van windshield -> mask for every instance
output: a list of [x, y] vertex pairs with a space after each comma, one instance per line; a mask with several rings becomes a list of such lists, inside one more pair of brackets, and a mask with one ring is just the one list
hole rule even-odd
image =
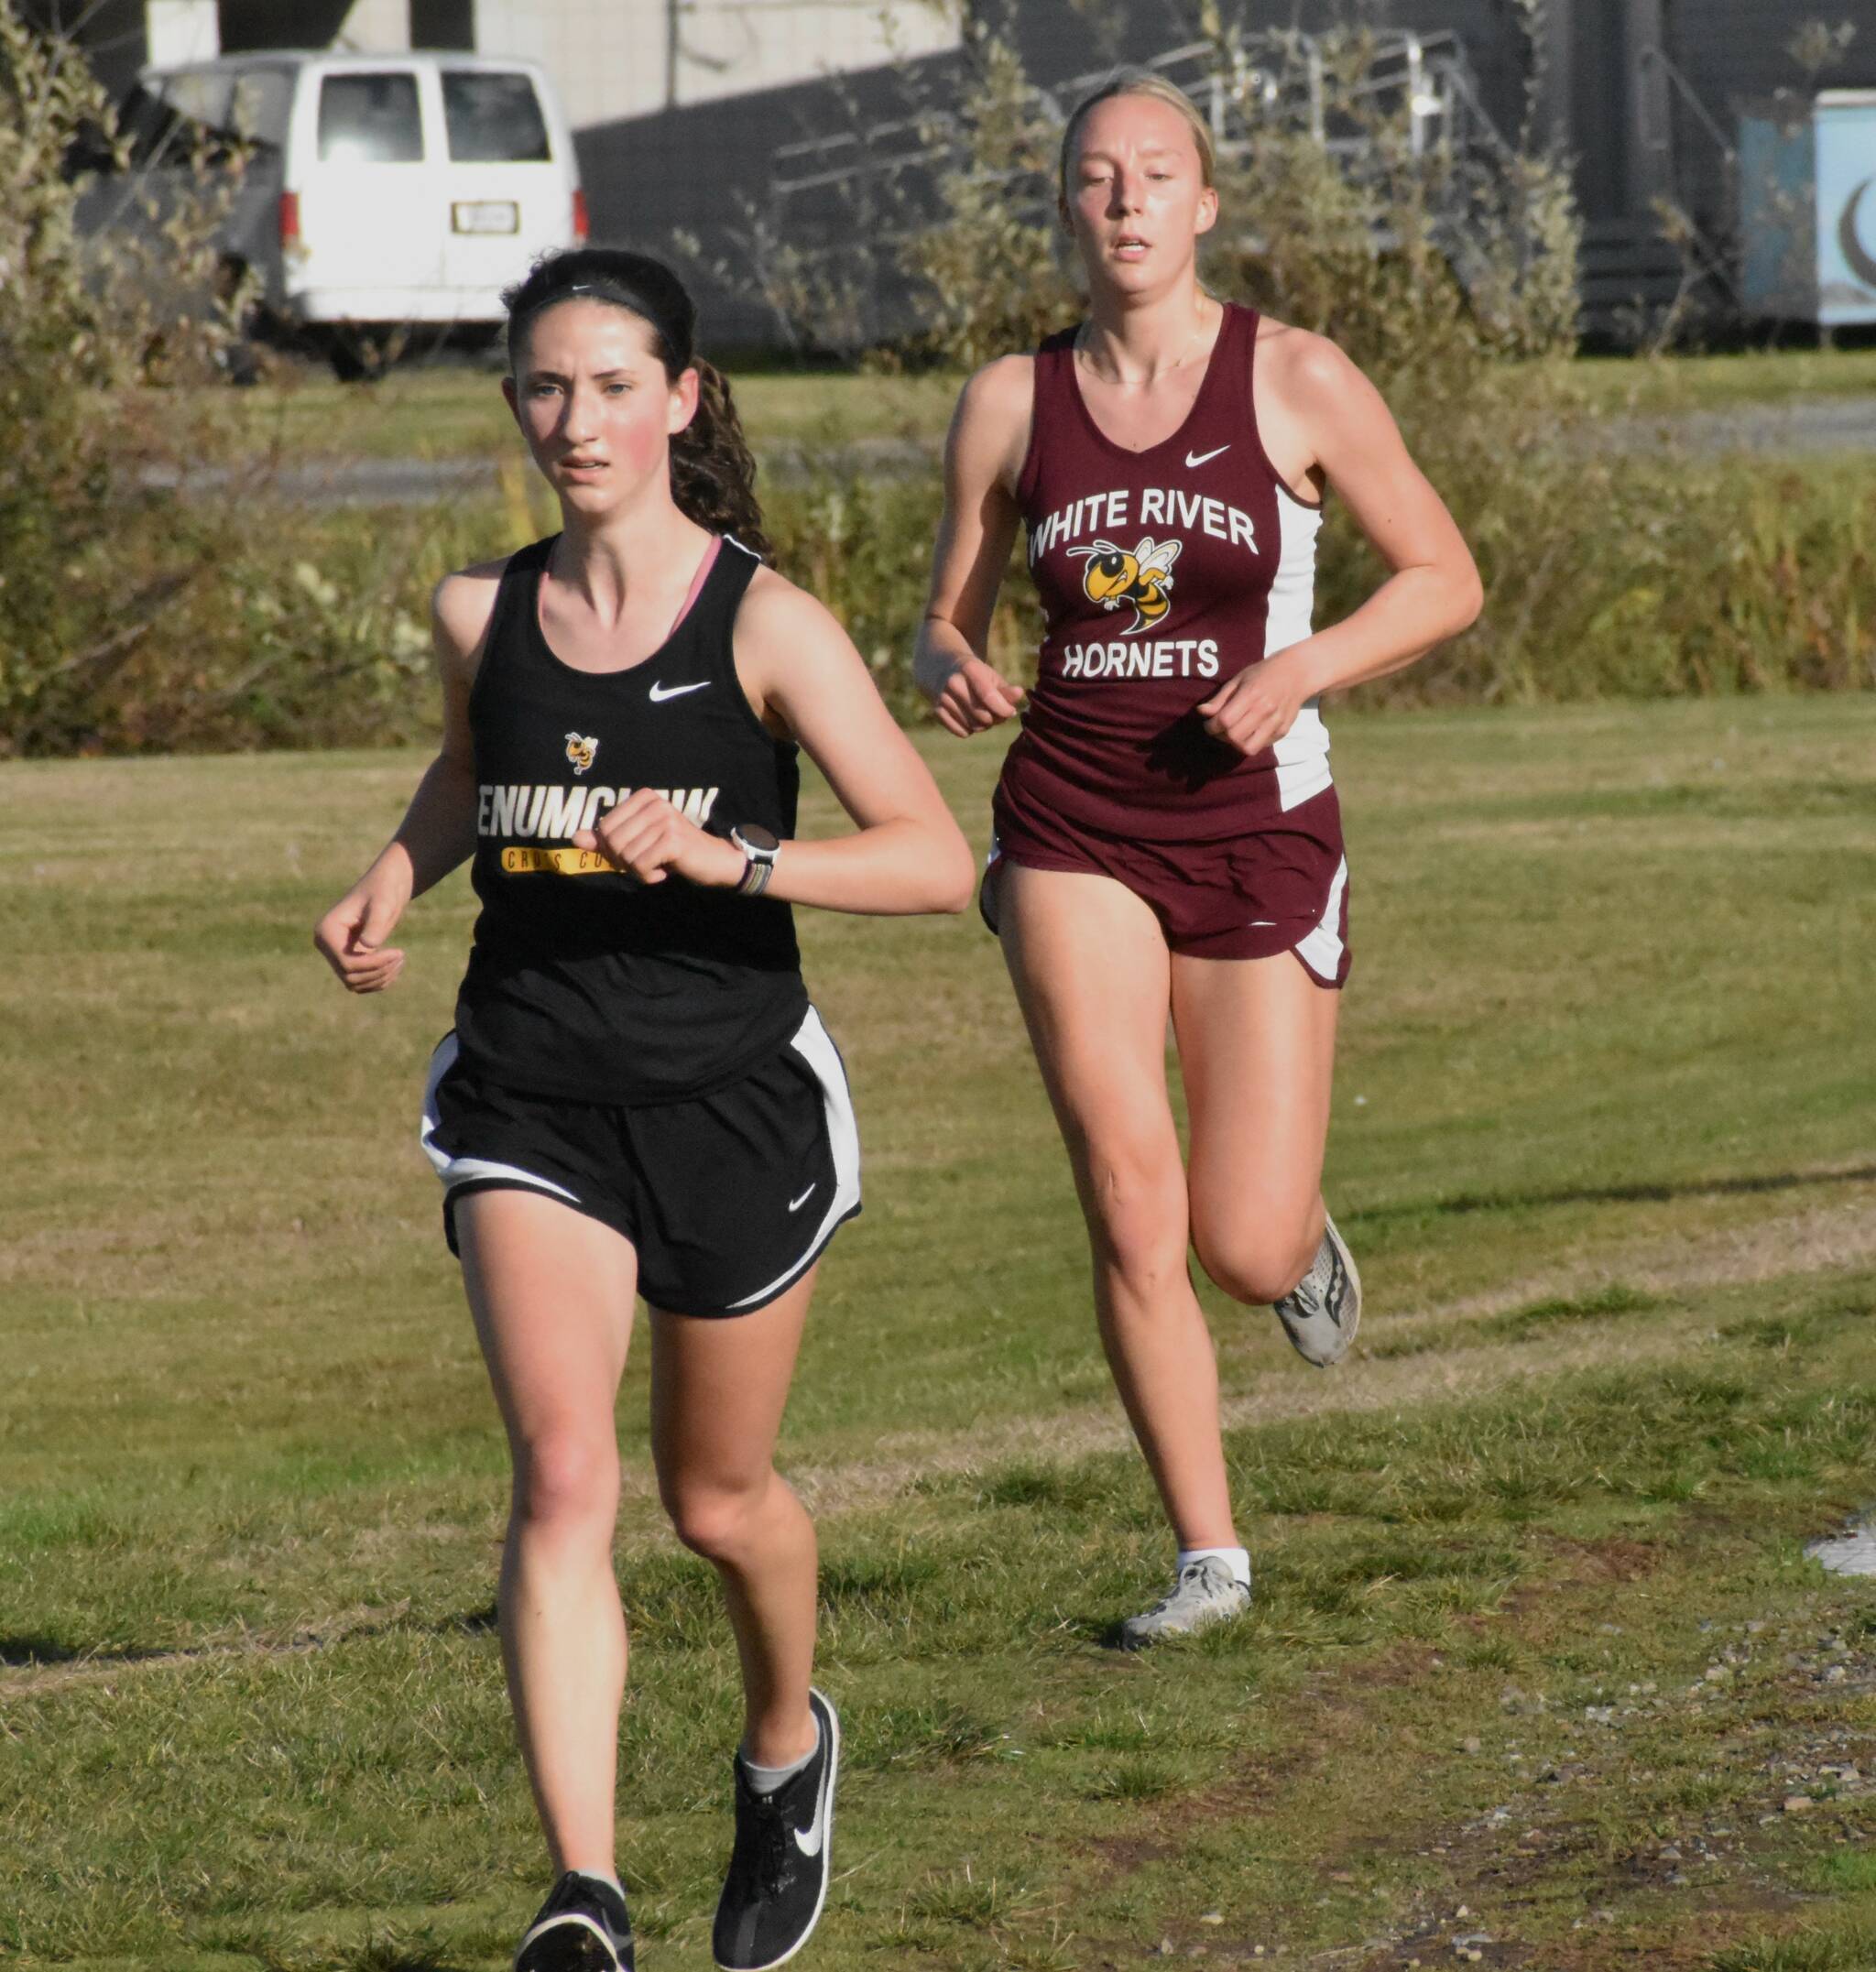
[[423, 149], [416, 77], [409, 71], [360, 72], [327, 74], [321, 84], [318, 128], [318, 152], [321, 161], [356, 163], [387, 163], [421, 161]]
[[547, 128], [529, 74], [445, 69], [442, 77], [449, 153], [455, 161], [499, 162], [548, 161], [551, 156]]
[[269, 68], [236, 71], [187, 71], [152, 73], [132, 90], [119, 110], [119, 126], [132, 141], [131, 162], [137, 167], [157, 163], [184, 167], [197, 152], [211, 161], [224, 162], [244, 151], [263, 155], [278, 152], [286, 140], [293, 82], [287, 71]]

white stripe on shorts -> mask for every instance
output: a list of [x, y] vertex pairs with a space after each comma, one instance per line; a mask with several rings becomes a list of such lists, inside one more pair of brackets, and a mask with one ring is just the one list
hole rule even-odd
[[459, 1045], [453, 1030], [439, 1045], [433, 1056], [424, 1096], [419, 1142], [448, 1193], [466, 1184], [497, 1182], [537, 1190], [579, 1205], [577, 1195], [560, 1185], [518, 1167], [470, 1156], [452, 1158], [432, 1141], [441, 1121], [437, 1106], [437, 1093], [441, 1083], [458, 1059]]
[[1348, 871], [1346, 855], [1339, 862], [1329, 892], [1326, 907], [1321, 920], [1293, 948], [1304, 964], [1322, 979], [1334, 982], [1339, 968], [1345, 944], [1339, 933], [1341, 902]]
[[860, 1205], [860, 1143], [848, 1085], [840, 1056], [816, 1009], [812, 1007], [791, 1045], [804, 1057], [821, 1086], [835, 1177], [834, 1195], [802, 1256], [770, 1282], [734, 1303], [726, 1313], [769, 1301], [812, 1263], [840, 1224]]

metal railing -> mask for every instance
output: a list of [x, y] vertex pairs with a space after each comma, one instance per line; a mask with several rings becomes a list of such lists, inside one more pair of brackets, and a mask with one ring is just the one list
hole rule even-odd
[[[1740, 299], [1732, 244], [1737, 234], [1739, 153], [1728, 135], [1706, 105], [1687, 77], [1659, 45], [1647, 45], [1638, 51], [1635, 63], [1638, 141], [1644, 152], [1652, 154], [1659, 168], [1658, 181], [1667, 187], [1686, 256], [1701, 277], [1715, 283], [1735, 303]], [[1692, 209], [1698, 202], [1687, 196], [1671, 114], [1662, 115], [1656, 127], [1654, 94], [1648, 85], [1651, 71], [1659, 75], [1685, 112], [1708, 139], [1722, 166], [1722, 235], [1717, 236], [1696, 222]]]
[[[1715, 145], [1728, 166], [1736, 166], [1739, 155], [1722, 127], [1713, 117], [1685, 74], [1661, 48], [1652, 45], [1642, 48], [1636, 57], [1637, 79], [1644, 82], [1651, 68], [1657, 69]], [[1674, 182], [1673, 132], [1665, 122], [1658, 133], [1650, 129], [1651, 108], [1648, 92], [1644, 89], [1638, 93], [1638, 122], [1641, 145], [1663, 155], [1668, 164], [1667, 181]]]
[[[1483, 107], [1460, 37], [1445, 30], [1426, 36], [1400, 32], [1379, 38], [1368, 71], [1333, 85], [1322, 41], [1301, 32], [1260, 34], [1226, 49], [1212, 41], [1188, 43], [1165, 51], [1140, 65], [1182, 87], [1202, 110], [1220, 150], [1229, 156], [1271, 125], [1303, 128], [1335, 156], [1359, 164], [1378, 147], [1366, 113], [1400, 106], [1410, 155], [1482, 147], [1505, 156], [1511, 148]], [[804, 194], [841, 188], [856, 191], [865, 180], [946, 167], [957, 158], [964, 127], [954, 113], [937, 108], [926, 114], [883, 118], [779, 146], [771, 152], [769, 193], [777, 223], [785, 226], [787, 204]], [[1055, 124], [1110, 71], [1097, 71], [1035, 90], [1036, 105]], [[986, 172], [991, 180], [1019, 177], [1020, 172]]]

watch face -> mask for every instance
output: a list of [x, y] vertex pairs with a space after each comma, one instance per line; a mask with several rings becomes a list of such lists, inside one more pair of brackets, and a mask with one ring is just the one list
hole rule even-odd
[[738, 825], [734, 833], [747, 851], [772, 855], [780, 849], [780, 840], [774, 832], [764, 826], [751, 823]]

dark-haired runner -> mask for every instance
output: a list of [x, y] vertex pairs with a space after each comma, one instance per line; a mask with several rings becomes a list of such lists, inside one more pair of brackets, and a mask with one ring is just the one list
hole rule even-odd
[[[1297, 1350], [1320, 1366], [1340, 1359], [1359, 1318], [1359, 1281], [1320, 1196], [1338, 994], [1347, 971], [1346, 860], [1317, 695], [1405, 666], [1476, 616], [1479, 585], [1467, 548], [1371, 386], [1330, 342], [1207, 296], [1195, 276], [1195, 244], [1217, 216], [1209, 128], [1188, 100], [1162, 78], [1122, 75], [1076, 107], [1063, 137], [1061, 207], [1088, 278], [1089, 321], [973, 376], [961, 397], [947, 448], [947, 497], [918, 668], [943, 725], [966, 737], [1014, 716], [1024, 694], [984, 661], [985, 637], [1019, 522], [1047, 619], [1039, 680], [996, 794], [996, 846], [984, 888], [1074, 1170], [1093, 1251], [1096, 1310], [1106, 1353], [1177, 1539], [1175, 1581], [1156, 1607], [1121, 1625], [1133, 1646], [1237, 1615], [1249, 1605], [1250, 1565], [1234, 1527], [1220, 1434], [1215, 1353], [1186, 1271], [1189, 1242], [1211, 1280], [1239, 1302], [1273, 1303]], [[1314, 544], [1324, 485], [1336, 490], [1392, 573], [1346, 621], [1311, 634]], [[1164, 1078], [1169, 1011], [1189, 1104], [1189, 1166], [1183, 1166]]]
[[[482, 908], [453, 1031], [433, 1057], [422, 1127], [512, 1453], [515, 1481], [498, 1605], [509, 1694], [557, 1880], [516, 1955], [519, 1972], [630, 1967], [630, 1928], [613, 1854], [616, 1740], [627, 1643], [611, 1560], [618, 1478], [614, 1409], [637, 1292], [651, 1308], [653, 1451], [660, 1493], [680, 1538], [718, 1568], [743, 1669], [747, 1726], [735, 1764], [736, 1842], [714, 1926], [716, 1962], [737, 1972], [780, 1964], [805, 1942], [825, 1898], [839, 1732], [832, 1706], [811, 1685], [817, 1575], [813, 1525], [770, 1462], [820, 1251], [859, 1203], [857, 1144], [842, 1063], [802, 986], [790, 904], [881, 914], [959, 910], [970, 896], [970, 855], [922, 762], [887, 713], [850, 641], [823, 607], [765, 566], [750, 463], [724, 380], [693, 354], [692, 303], [670, 271], [641, 256], [594, 249], [549, 259], [509, 298], [509, 405], [562, 510], [559, 535], [441, 583], [434, 607], [445, 738], [391, 844], [318, 928], [317, 944], [350, 990], [388, 987], [404, 959], [387, 942], [407, 903], [470, 856]], [[834, 841], [794, 841], [798, 741], [824, 771], [857, 831]]]

